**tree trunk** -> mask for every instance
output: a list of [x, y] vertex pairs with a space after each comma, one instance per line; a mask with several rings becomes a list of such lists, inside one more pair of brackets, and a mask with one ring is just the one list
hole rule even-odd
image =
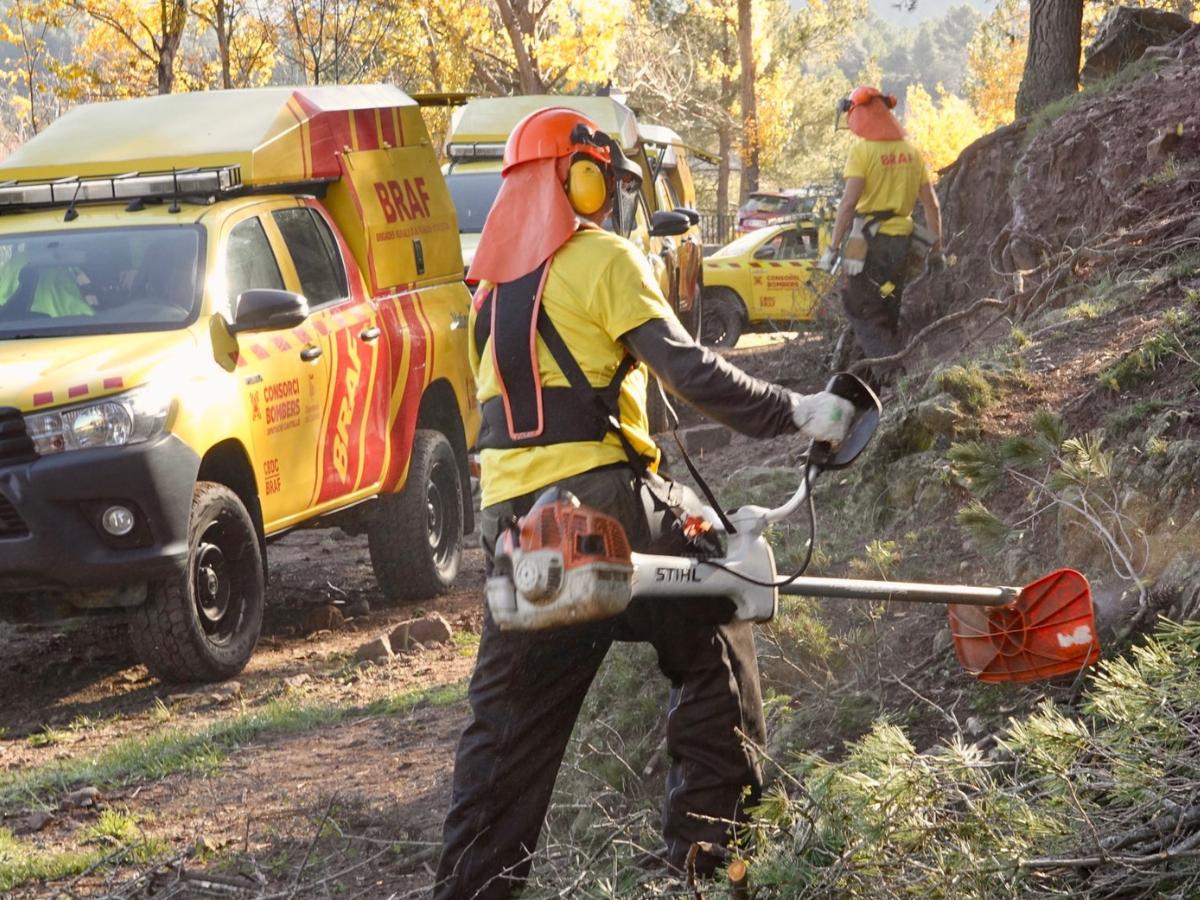
[[438, 50], [438, 40], [432, 27], [427, 13], [423, 11], [419, 13], [425, 32], [428, 46], [427, 56], [430, 72], [431, 86], [435, 92], [443, 92], [444, 85], [440, 65], [440, 58]]
[[1016, 101], [1016, 115], [1021, 116], [1032, 114], [1049, 103], [1075, 92], [1078, 88], [1081, 48], [1081, 35], [1083, 0], [1031, 0], [1029, 40], [1026, 62]]
[[173, 91], [174, 69], [174, 62], [182, 40], [188, 12], [187, 0], [160, 0], [161, 30], [161, 41], [156, 68], [158, 94], [169, 94]]
[[[522, 24], [529, 26], [533, 23], [529, 13], [525, 8], [516, 9], [512, 0], [495, 0], [503, 24], [511, 42], [517, 63], [520, 90], [522, 94], [537, 94], [546, 93], [533, 59], [529, 53], [524, 39], [527, 30], [532, 33], [533, 28], [523, 29]], [[522, 21], [518, 21], [520, 13]]]
[[231, 72], [230, 47], [232, 32], [232, 11], [228, 9], [226, 0], [217, 0], [214, 4], [214, 29], [216, 33], [221, 69], [223, 89], [233, 89], [233, 82]]
[[742, 176], [740, 180], [740, 200], [744, 202], [749, 193], [758, 189], [759, 169], [759, 156], [755, 86], [756, 77], [752, 37], [752, 0], [738, 0], [738, 44], [740, 71], [742, 132]]
[[729, 76], [731, 51], [729, 37], [728, 18], [722, 23], [722, 60], [725, 64], [722, 68], [720, 92], [720, 109], [718, 121], [717, 223], [718, 233], [717, 243], [722, 244], [726, 243], [732, 227], [728, 215], [733, 123], [730, 111], [733, 97], [733, 86]]
[[729, 201], [730, 157], [732, 145], [730, 124], [723, 119], [718, 128], [718, 141], [717, 206], [717, 226], [718, 232], [717, 243], [723, 244], [727, 242], [731, 228], [728, 215]]

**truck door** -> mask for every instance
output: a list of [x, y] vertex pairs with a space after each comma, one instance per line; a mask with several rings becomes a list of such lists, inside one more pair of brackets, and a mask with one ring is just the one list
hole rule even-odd
[[[311, 506], [317, 479], [316, 456], [321, 419], [329, 382], [329, 355], [326, 341], [313, 327], [311, 319], [295, 329], [238, 335], [239, 362], [236, 371], [242, 380], [242, 392], [251, 426], [256, 474], [265, 527], [268, 531], [284, 526]], [[269, 218], [252, 215], [234, 224], [227, 236], [223, 252], [227, 294], [232, 305], [241, 292], [250, 288], [297, 289], [285, 279], [277, 253], [278, 234]]]
[[330, 393], [320, 429], [319, 468], [316, 504], [319, 508], [352, 494], [364, 492], [380, 484], [385, 455], [391, 384], [381, 373], [381, 353], [387, 352], [376, 308], [368, 301], [361, 277], [356, 270], [348, 277], [345, 255], [332, 228], [318, 209], [305, 205], [273, 211], [272, 217], [289, 252], [302, 292], [309, 299], [314, 325], [326, 339], [329, 347]]
[[813, 266], [817, 255], [815, 234], [793, 227], [784, 230], [755, 253], [753, 285], [755, 304], [762, 312], [762, 317], [780, 320], [810, 320], [817, 298], [811, 282]]

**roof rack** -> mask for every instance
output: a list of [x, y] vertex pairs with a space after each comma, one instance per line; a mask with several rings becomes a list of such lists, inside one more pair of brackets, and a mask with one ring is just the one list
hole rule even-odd
[[0, 182], [0, 211], [141, 199], [176, 198], [201, 196], [212, 197], [239, 192], [242, 188], [240, 165], [218, 167], [177, 169], [160, 172], [135, 172], [109, 176], [73, 177], [44, 181], [14, 181]]

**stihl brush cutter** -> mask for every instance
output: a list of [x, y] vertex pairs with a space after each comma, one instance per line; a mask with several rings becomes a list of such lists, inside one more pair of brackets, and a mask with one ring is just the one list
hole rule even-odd
[[765, 531], [811, 502], [811, 486], [821, 471], [845, 468], [859, 456], [874, 434], [880, 418], [880, 402], [862, 380], [840, 373], [825, 388], [853, 402], [857, 413], [845, 441], [835, 448], [819, 442], [811, 446], [800, 486], [787, 502], [775, 509], [746, 505], [720, 516], [706, 506], [703, 527], [726, 532], [726, 555], [718, 558], [694, 558], [633, 553], [619, 521], [580, 505], [574, 497], [551, 488], [525, 517], [501, 535], [486, 592], [491, 613], [500, 628], [529, 630], [555, 627], [616, 616], [635, 598], [728, 598], [737, 619], [765, 622], [775, 616], [779, 594], [821, 597], [948, 604], [951, 632], [958, 657], [966, 670], [986, 682], [1026, 681], [1079, 671], [1100, 657], [1090, 587], [1083, 575], [1070, 569], [1057, 570], [1023, 587], [987, 587], [808, 577], [799, 573], [779, 580]]

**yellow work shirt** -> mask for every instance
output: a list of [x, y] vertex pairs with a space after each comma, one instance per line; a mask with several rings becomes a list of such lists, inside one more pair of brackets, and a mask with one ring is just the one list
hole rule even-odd
[[[91, 316], [95, 313], [84, 299], [74, 275], [64, 268], [43, 269], [39, 274], [30, 311], [54, 318], [69, 316]], [[8, 262], [0, 266], [0, 307], [5, 306], [18, 290], [20, 273], [29, 260], [26, 251], [17, 251]]]
[[[600, 229], [584, 228], [577, 231], [554, 255], [545, 282], [541, 304], [591, 385], [601, 389], [609, 384], [626, 352], [618, 338], [647, 321], [673, 315], [644, 258], [630, 242]], [[483, 449], [480, 454], [482, 506], [486, 507], [542, 488], [595, 468], [625, 461], [627, 456], [616, 434], [608, 433], [602, 441], [565, 443], [510, 449]], [[622, 380], [618, 403], [623, 433], [638, 452], [658, 462], [658, 451], [650, 435], [646, 411], [647, 369], [638, 364]], [[480, 404], [500, 395], [500, 386], [493, 362], [490, 337], [481, 357], [475, 343], [475, 312], [473, 308], [469, 328], [470, 356]], [[543, 387], [570, 387], [539, 334], [537, 338], [537, 357]]]
[[856, 214], [890, 210], [898, 215], [881, 223], [879, 234], [902, 236], [910, 235], [914, 227], [911, 216], [920, 187], [929, 181], [924, 161], [915, 146], [906, 140], [881, 141], [859, 140], [851, 149], [844, 170], [845, 179], [857, 177], [865, 180], [864, 188], [856, 206]]

